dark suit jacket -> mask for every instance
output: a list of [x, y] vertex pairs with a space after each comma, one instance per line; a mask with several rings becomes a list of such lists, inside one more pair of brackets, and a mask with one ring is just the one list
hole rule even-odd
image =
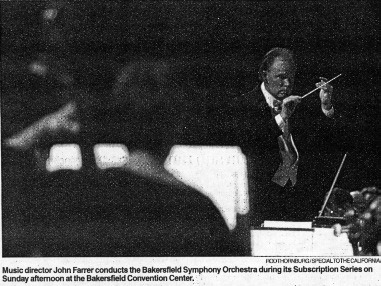
[[[263, 95], [259, 85], [255, 89], [226, 103], [221, 103], [206, 110], [206, 124], [203, 128], [204, 139], [197, 143], [221, 145], [239, 145], [247, 158], [250, 196], [252, 202], [256, 200], [255, 196], [259, 193], [271, 192], [271, 189], [277, 187], [271, 180], [281, 162], [277, 137], [282, 134]], [[300, 156], [296, 189], [298, 193], [294, 197], [299, 197], [305, 220], [311, 220], [318, 212], [331, 185], [346, 148], [343, 139], [346, 133], [344, 119], [339, 116], [339, 110], [335, 109], [334, 118], [329, 118], [322, 112], [319, 96], [310, 96], [302, 101], [297, 107], [290, 120], [291, 133]]]

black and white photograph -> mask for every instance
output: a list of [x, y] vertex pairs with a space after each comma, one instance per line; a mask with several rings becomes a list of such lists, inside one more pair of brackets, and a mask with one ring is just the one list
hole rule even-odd
[[336, 276], [349, 285], [370, 285], [381, 281], [381, 125], [379, 9], [377, 1], [215, 1], [135, 1], [3, 0], [1, 4], [1, 285], [18, 285], [22, 283], [90, 285], [96, 284], [119, 285], [132, 282], [141, 285], [163, 285], [167, 283], [202, 285], [325, 285], [331, 285]]

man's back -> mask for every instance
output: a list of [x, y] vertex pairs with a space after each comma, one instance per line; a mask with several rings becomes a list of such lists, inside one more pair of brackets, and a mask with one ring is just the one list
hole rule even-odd
[[4, 229], [3, 256], [164, 256], [212, 256], [229, 254], [229, 231], [217, 209], [210, 200], [195, 190], [178, 182], [168, 183], [150, 179], [119, 169], [113, 169], [105, 171], [98, 171], [93, 174], [73, 171], [60, 171], [43, 176], [35, 177], [34, 183], [26, 188], [20, 197], [18, 205], [21, 209], [21, 215], [11, 230]]

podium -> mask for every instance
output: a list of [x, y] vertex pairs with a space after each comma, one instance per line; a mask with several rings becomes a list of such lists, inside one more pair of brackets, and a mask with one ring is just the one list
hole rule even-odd
[[344, 233], [339, 236], [334, 236], [334, 230], [330, 228], [312, 228], [311, 223], [285, 222], [265, 222], [264, 227], [251, 229], [251, 255], [254, 256], [353, 256], [353, 250], [346, 233]]

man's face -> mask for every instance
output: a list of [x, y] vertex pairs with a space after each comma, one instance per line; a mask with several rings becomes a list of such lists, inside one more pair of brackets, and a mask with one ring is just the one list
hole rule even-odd
[[267, 71], [264, 71], [265, 75], [265, 79], [264, 82], [266, 90], [277, 99], [282, 100], [291, 94], [294, 81], [294, 76], [295, 72], [292, 66], [288, 61], [284, 60], [280, 57], [277, 57]]

